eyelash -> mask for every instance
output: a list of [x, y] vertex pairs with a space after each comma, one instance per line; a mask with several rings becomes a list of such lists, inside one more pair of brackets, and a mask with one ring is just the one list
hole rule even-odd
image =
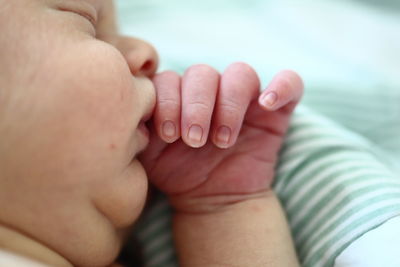
[[91, 23], [94, 28], [95, 30], [96, 28], [96, 22], [94, 18], [90, 15], [85, 12], [73, 11], [69, 9], [59, 8], [60, 11], [66, 12], [70, 12], [82, 17]]
[[83, 12], [74, 12], [77, 14], [83, 17], [89, 21], [94, 27], [96, 26], [96, 22], [94, 18], [88, 14]]

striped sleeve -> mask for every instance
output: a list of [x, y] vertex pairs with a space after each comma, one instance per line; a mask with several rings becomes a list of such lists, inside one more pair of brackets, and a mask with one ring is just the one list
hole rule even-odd
[[[359, 237], [390, 219], [400, 214], [400, 179], [387, 167], [390, 160], [383, 151], [368, 140], [307, 108], [300, 105], [294, 116], [283, 148], [281, 152], [274, 187], [282, 203], [287, 215], [299, 257], [303, 267], [333, 266], [335, 258], [350, 244]], [[177, 266], [171, 234], [171, 212], [166, 199], [161, 197], [148, 211], [138, 232], [138, 236], [144, 247], [145, 266], [153, 267], [164, 266]]]
[[394, 217], [400, 215], [400, 181], [394, 173], [386, 167], [389, 160], [381, 150], [362, 137], [343, 128], [339, 125], [319, 115], [304, 107], [300, 107], [294, 118], [290, 129], [288, 133], [286, 143], [281, 152], [280, 161], [277, 170], [276, 183], [274, 187], [281, 200], [288, 217], [298, 254], [303, 266], [332, 266], [336, 257], [352, 242], [365, 233]]

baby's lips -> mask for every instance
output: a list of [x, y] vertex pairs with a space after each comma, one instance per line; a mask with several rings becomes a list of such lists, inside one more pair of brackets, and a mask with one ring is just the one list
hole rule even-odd
[[147, 146], [149, 142], [150, 136], [150, 131], [148, 126], [148, 122], [149, 122], [153, 115], [153, 110], [150, 110], [143, 116], [138, 125], [137, 128], [141, 134], [141, 139], [144, 139], [140, 141], [141, 146], [140, 151], [140, 152], [144, 150]]
[[155, 88], [153, 83], [149, 78], [145, 77], [135, 77], [134, 79], [136, 82], [136, 86], [139, 87], [142, 92], [142, 95], [141, 100], [143, 101], [144, 107], [143, 113], [144, 113], [140, 120], [140, 122], [146, 122], [152, 118], [156, 104], [156, 99]]
[[146, 108], [147, 108], [144, 115], [142, 117], [140, 121], [141, 122], [145, 123], [147, 122], [153, 117], [155, 108], [155, 100], [153, 103], [148, 105]]
[[153, 109], [149, 110], [142, 118], [139, 123], [138, 128], [146, 137], [148, 140], [150, 137], [150, 130], [148, 129], [152, 128], [150, 126], [151, 122], [150, 121], [152, 118], [154, 114], [154, 106]]
[[152, 111], [147, 112], [142, 118], [140, 122], [146, 123], [146, 122], [150, 120], [153, 115], [153, 110], [150, 110]]

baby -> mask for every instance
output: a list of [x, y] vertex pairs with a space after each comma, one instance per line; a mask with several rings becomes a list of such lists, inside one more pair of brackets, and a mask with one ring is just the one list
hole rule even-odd
[[[297, 266], [297, 261], [283, 211], [270, 187], [278, 154], [291, 114], [302, 94], [302, 80], [292, 71], [284, 71], [276, 75], [264, 93], [259, 95], [260, 82], [253, 69], [244, 63], [231, 64], [221, 75], [209, 66], [197, 65], [189, 68], [182, 77], [172, 71], [155, 75], [158, 63], [157, 54], [151, 46], [141, 40], [118, 35], [112, 0], [0, 0], [0, 115], [0, 259], [7, 266], [36, 266], [40, 264], [55, 266], [108, 266], [114, 262], [131, 227], [141, 213], [146, 199], [148, 179], [167, 195], [174, 210], [174, 237], [181, 266]], [[146, 120], [152, 125], [149, 132], [146, 127]]]

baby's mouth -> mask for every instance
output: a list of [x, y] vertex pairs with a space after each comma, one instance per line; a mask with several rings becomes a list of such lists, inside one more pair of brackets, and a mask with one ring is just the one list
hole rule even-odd
[[150, 133], [148, 128], [146, 124], [151, 118], [153, 114], [153, 110], [151, 109], [144, 115], [138, 125], [138, 130], [145, 136], [146, 136], [147, 141], [149, 139]]
[[141, 134], [145, 136], [147, 140], [147, 144], [148, 143], [150, 132], [149, 134], [149, 130], [146, 125], [145, 121], [140, 121], [139, 126], [138, 124], [138, 129], [141, 133]]
[[139, 132], [139, 149], [138, 153], [143, 152], [147, 147], [149, 143], [150, 139], [150, 131], [147, 125], [150, 119], [151, 119], [152, 113], [148, 113], [150, 114], [146, 114], [139, 123], [137, 127], [137, 131]]

